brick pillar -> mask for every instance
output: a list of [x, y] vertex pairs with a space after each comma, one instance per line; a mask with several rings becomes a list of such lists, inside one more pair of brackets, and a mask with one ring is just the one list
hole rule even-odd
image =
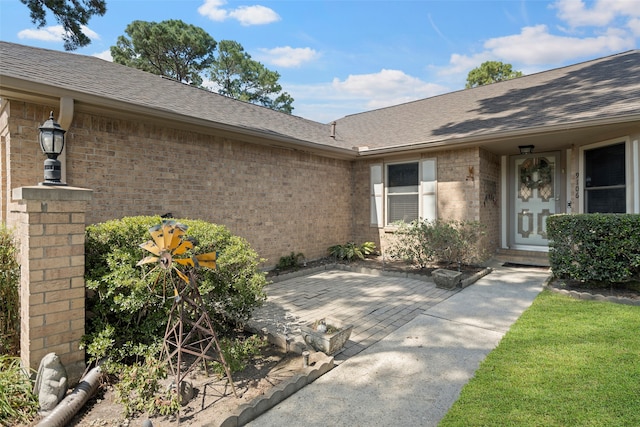
[[20, 291], [21, 305], [21, 358], [23, 366], [37, 370], [41, 360], [47, 353], [54, 352], [59, 355], [66, 368], [72, 384], [78, 382], [85, 368], [84, 351], [79, 349], [79, 342], [85, 331], [85, 295], [84, 270], [85, 212], [92, 197], [92, 190], [62, 186], [32, 186], [13, 189], [10, 218], [20, 245], [21, 285]]

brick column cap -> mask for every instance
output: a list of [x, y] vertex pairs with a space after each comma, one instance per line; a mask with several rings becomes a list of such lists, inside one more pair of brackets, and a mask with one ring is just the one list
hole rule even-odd
[[91, 201], [93, 196], [93, 190], [84, 188], [65, 186], [55, 186], [42, 185], [38, 186], [30, 186], [14, 188], [12, 191], [12, 198], [15, 200], [35, 200], [68, 201]]

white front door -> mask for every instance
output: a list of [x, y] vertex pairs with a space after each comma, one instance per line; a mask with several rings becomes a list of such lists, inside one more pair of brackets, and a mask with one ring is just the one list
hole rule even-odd
[[546, 221], [549, 216], [557, 212], [557, 204], [561, 198], [558, 192], [557, 168], [559, 156], [556, 152], [514, 157], [512, 161], [512, 194], [513, 200], [512, 215], [512, 245], [515, 249], [546, 250], [548, 246], [548, 239], [546, 231]]

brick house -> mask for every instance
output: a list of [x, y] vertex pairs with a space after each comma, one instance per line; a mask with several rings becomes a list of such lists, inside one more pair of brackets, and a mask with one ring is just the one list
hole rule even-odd
[[400, 219], [445, 218], [476, 220], [488, 225], [487, 247], [493, 251], [525, 251], [529, 254], [547, 251], [545, 220], [550, 214], [568, 212], [640, 212], [640, 51], [636, 50], [503, 82], [348, 116], [326, 125], [238, 101], [154, 75], [91, 57], [0, 42], [0, 123], [1, 219], [6, 222], [13, 203], [12, 189], [42, 182], [43, 159], [37, 141], [38, 129], [52, 110], [67, 133], [63, 164], [63, 180], [72, 186], [94, 190], [85, 222], [94, 223], [125, 216], [172, 213], [175, 217], [198, 218], [225, 225], [234, 233], [246, 238], [266, 261], [265, 266], [274, 266], [282, 255], [301, 252], [309, 259], [323, 257], [330, 245], [371, 240], [382, 246], [393, 222]]

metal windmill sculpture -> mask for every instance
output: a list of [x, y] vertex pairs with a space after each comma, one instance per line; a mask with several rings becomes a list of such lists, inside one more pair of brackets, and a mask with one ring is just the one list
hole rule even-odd
[[[237, 397], [230, 370], [225, 360], [210, 317], [196, 283], [194, 270], [199, 267], [216, 269], [217, 254], [213, 252], [181, 258], [177, 257], [188, 253], [195, 245], [185, 235], [187, 227], [172, 220], [163, 220], [162, 224], [149, 228], [152, 239], [139, 246], [154, 255], [142, 259], [137, 265], [156, 263], [163, 279], [166, 293], [166, 282], [170, 281], [173, 286], [173, 302], [170, 312], [163, 343], [162, 356], [165, 356], [175, 380], [175, 390], [179, 395], [181, 383], [195, 366], [201, 361], [207, 373], [206, 361], [216, 359], [209, 354], [212, 349], [216, 352], [224, 368], [233, 393]], [[181, 370], [186, 354], [196, 358], [187, 369]], [[185, 273], [178, 266], [190, 268]], [[178, 280], [174, 280], [172, 273], [176, 273]]]

